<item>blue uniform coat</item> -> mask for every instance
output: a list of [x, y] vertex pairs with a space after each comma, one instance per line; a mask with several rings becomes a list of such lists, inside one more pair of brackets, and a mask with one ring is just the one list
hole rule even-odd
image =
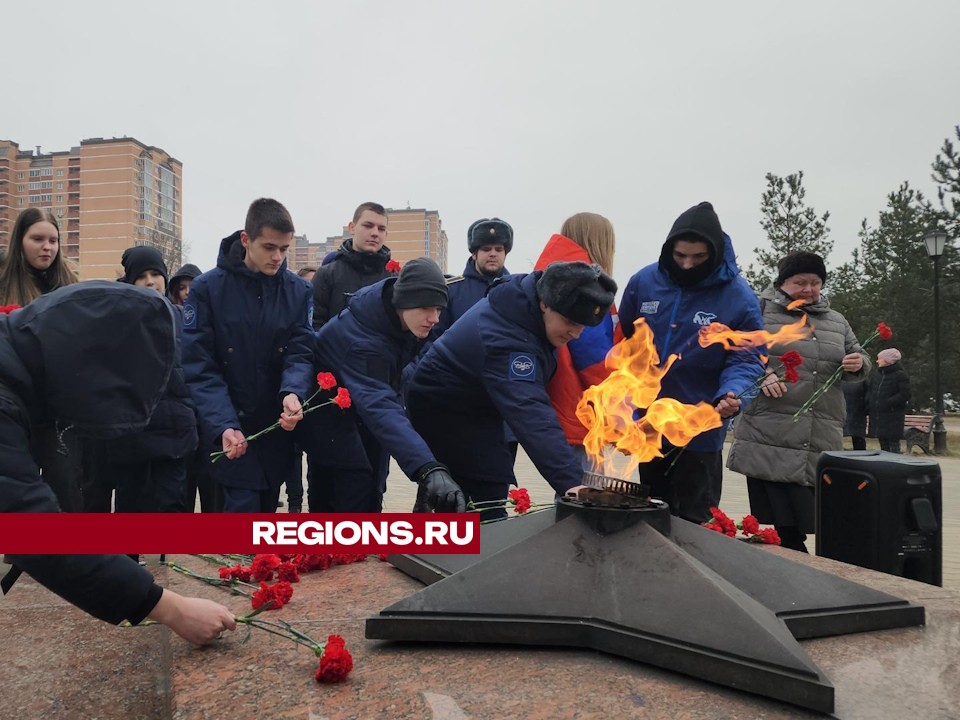
[[[633, 276], [628, 283], [620, 307], [620, 320], [625, 336], [632, 336], [635, 319], [643, 317], [652, 330], [657, 350], [662, 363], [671, 354], [682, 355], [663, 379], [659, 397], [673, 398], [690, 405], [700, 401], [714, 404], [729, 391], [739, 395], [764, 373], [759, 350], [726, 351], [717, 343], [703, 349], [698, 342], [699, 330], [712, 322], [722, 323], [735, 330], [756, 330], [764, 327], [757, 297], [739, 273], [730, 237], [723, 234], [725, 248], [722, 261], [705, 280], [693, 286], [681, 287], [672, 281], [666, 270], [658, 263], [648, 265]], [[701, 434], [687, 445], [690, 450], [708, 452], [721, 451], [728, 421], [724, 426]]]
[[[286, 270], [286, 262], [274, 276], [252, 272], [243, 262], [244, 254], [239, 231], [222, 241], [216, 268], [194, 279], [183, 313], [183, 367], [190, 393], [197, 407], [203, 440], [211, 450], [220, 450], [221, 434], [229, 428], [239, 428], [248, 436], [274, 423], [280, 415], [282, 396], [294, 392], [304, 401], [312, 382], [312, 297], [310, 284]], [[212, 474], [222, 485], [259, 491], [280, 486], [294, 457], [291, 434], [278, 429], [250, 443], [246, 455], [236, 460], [222, 460], [212, 466]]]
[[547, 340], [535, 284], [543, 273], [539, 272], [513, 276], [491, 288], [486, 297], [477, 303], [437, 340], [420, 362], [408, 390], [408, 408], [415, 427], [427, 440], [438, 459], [450, 467], [455, 480], [460, 476], [476, 481], [496, 483], [514, 482], [513, 458], [504, 441], [505, 420], [544, 478], [560, 494], [582, 482], [581, 464], [567, 442], [544, 386], [556, 370], [555, 348]]
[[323, 452], [325, 464], [348, 467], [362, 449], [356, 425], [357, 417], [411, 479], [415, 479], [420, 468], [435, 461], [434, 454], [413, 428], [405, 413], [399, 394], [401, 371], [417, 353], [419, 340], [404, 328], [392, 303], [393, 288], [397, 278], [391, 277], [357, 291], [342, 312], [324, 325], [316, 334], [315, 349], [318, 369], [332, 371], [340, 384], [350, 392], [353, 404], [348, 412], [354, 422], [346, 422], [322, 409], [313, 414], [323, 417], [321, 433], [327, 438]]
[[500, 278], [506, 278], [511, 275], [504, 267], [497, 276], [489, 277], [484, 275], [477, 271], [472, 255], [467, 261], [465, 268], [462, 274], [462, 279], [455, 278], [448, 282], [448, 304], [441, 314], [440, 321], [434, 331], [437, 336], [441, 334], [484, 297], [492, 284]]

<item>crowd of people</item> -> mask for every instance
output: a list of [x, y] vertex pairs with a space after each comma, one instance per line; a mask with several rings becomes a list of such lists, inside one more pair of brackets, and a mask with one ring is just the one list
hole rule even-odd
[[[909, 385], [894, 348], [880, 352], [879, 372], [867, 378], [871, 364], [849, 326], [821, 292], [828, 276], [822, 258], [802, 251], [782, 258], [773, 284], [757, 297], [739, 272], [732, 243], [711, 203], [703, 202], [680, 213], [665, 237], [658, 260], [630, 277], [618, 311], [613, 270], [616, 234], [609, 219], [586, 211], [568, 218], [546, 244], [532, 272], [511, 274], [505, 266], [515, 240], [511, 225], [498, 217], [476, 220], [467, 231], [468, 258], [461, 276], [448, 277], [427, 257], [399, 264], [390, 257], [387, 210], [376, 202], [361, 203], [348, 226], [349, 238], [317, 268], [286, 270], [295, 224], [282, 203], [265, 197], [251, 203], [243, 227], [221, 241], [216, 267], [206, 272], [188, 263], [171, 275], [160, 250], [141, 244], [122, 253], [120, 282], [80, 281], [60, 249], [58, 221], [47, 211], [31, 208], [19, 214], [0, 272], [0, 305], [21, 307], [0, 316], [0, 511], [190, 512], [199, 500], [202, 512], [274, 512], [285, 484], [289, 511], [335, 512], [380, 512], [391, 458], [417, 487], [416, 511], [461, 512], [478, 502], [489, 519], [503, 518], [519, 442], [558, 496], [580, 490], [585, 473], [600, 469], [583, 448], [585, 430], [574, 412], [583, 390], [605, 380], [607, 353], [642, 321], [651, 329], [659, 358], [680, 355], [663, 380], [659, 397], [712, 405], [724, 424], [675, 449], [664, 439], [660, 458], [639, 465], [640, 479], [680, 517], [700, 524], [721, 501], [723, 444], [729, 420], [739, 415], [727, 466], [747, 476], [752, 510], [761, 522], [775, 524], [786, 546], [802, 550], [804, 534], [812, 529], [814, 469], [820, 451], [841, 449], [845, 391], [836, 385], [797, 423], [792, 416], [839, 366], [846, 387], [863, 387], [863, 408], [886, 450], [897, 452]], [[157, 589], [134, 555], [128, 557], [15, 556], [11, 563], [97, 617], [114, 621], [156, 617], [190, 640], [203, 643], [233, 623], [223, 607]], [[786, 386], [764, 362], [762, 347], [736, 351], [697, 342], [702, 328], [716, 321], [738, 331], [773, 330], [807, 314], [816, 334], [789, 346], [803, 355], [799, 382]], [[351, 406], [306, 413], [304, 403], [318, 392], [318, 373], [330, 373], [351, 394]], [[68, 580], [82, 573], [101, 578], [104, 584], [80, 593]], [[275, 422], [283, 429], [247, 440]], [[748, 392], [761, 378], [760, 394], [750, 403]], [[301, 460], [307, 454], [307, 486], [304, 494]], [[122, 585], [121, 602], [103, 594]]]

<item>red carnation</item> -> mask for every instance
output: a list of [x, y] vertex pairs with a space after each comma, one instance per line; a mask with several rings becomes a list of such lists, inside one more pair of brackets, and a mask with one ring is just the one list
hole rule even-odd
[[380, 553], [382, 554], [378, 554], [378, 557], [381, 562], [387, 562], [388, 560], [388, 554], [386, 553]]
[[337, 382], [334, 375], [328, 372], [321, 372], [317, 374], [317, 382], [319, 387], [323, 390], [329, 390], [337, 386]]
[[514, 490], [510, 490], [508, 494], [508, 499], [514, 506], [515, 512], [518, 514], [523, 514], [530, 510], [531, 502], [527, 489], [523, 488], [519, 488]]
[[279, 579], [288, 583], [299, 582], [299, 573], [297, 565], [288, 561], [280, 564], [277, 569], [277, 574]]
[[277, 607], [275, 595], [271, 587], [264, 582], [260, 582], [260, 589], [254, 592], [251, 599], [251, 605], [254, 610], [258, 609], [270, 602], [274, 604], [268, 609], [276, 609]]
[[251, 573], [254, 578], [260, 581], [270, 581], [273, 577], [274, 571], [281, 563], [280, 558], [274, 554], [256, 555], [251, 566]]
[[289, 603], [293, 595], [293, 589], [291, 583], [284, 581], [277, 581], [270, 589], [276, 602], [276, 607], [281, 607]]
[[401, 264], [395, 260], [391, 260], [386, 263], [385, 268], [386, 272], [399, 272], [401, 269]]
[[11, 305], [0, 306], [0, 314], [9, 314], [14, 311], [22, 308], [22, 306], [15, 304], [9, 304]]
[[742, 530], [745, 535], [755, 535], [760, 533], [760, 526], [756, 517], [752, 515], [747, 515], [742, 518], [741, 526]]
[[888, 340], [892, 338], [892, 331], [890, 327], [884, 323], [880, 322], [877, 327], [877, 331], [879, 336], [881, 340]]
[[785, 369], [784, 378], [787, 382], [792, 384], [798, 382], [800, 378], [798, 371], [794, 367], [789, 367]]
[[331, 560], [329, 555], [321, 554], [304, 554], [297, 557], [297, 564], [300, 572], [308, 572], [316, 570], [325, 570], [329, 568], [331, 564]]
[[227, 567], [220, 567], [218, 570], [218, 574], [220, 578], [225, 579], [229, 579], [233, 577], [232, 570], [233, 572], [233, 568]]
[[718, 524], [724, 534], [731, 537], [735, 537], [737, 530], [735, 522], [719, 509], [711, 506], [710, 511], [713, 517], [712, 523]]
[[351, 398], [349, 392], [346, 388], [342, 387], [338, 389], [337, 394], [333, 401], [336, 405], [342, 409], [348, 409], [351, 405]]
[[326, 683], [335, 683], [343, 681], [352, 669], [353, 665], [352, 656], [346, 648], [342, 638], [332, 635], [328, 640], [321, 656], [315, 675], [316, 681]]
[[252, 578], [252, 572], [251, 568], [246, 567], [238, 565], [235, 569], [235, 573], [234, 577], [239, 580], [243, 582], [249, 582]]
[[777, 532], [774, 528], [763, 528], [758, 534], [764, 544], [781, 545], [781, 540]]
[[796, 368], [802, 364], [803, 360], [802, 356], [795, 350], [790, 350], [780, 357], [780, 361], [786, 369]]

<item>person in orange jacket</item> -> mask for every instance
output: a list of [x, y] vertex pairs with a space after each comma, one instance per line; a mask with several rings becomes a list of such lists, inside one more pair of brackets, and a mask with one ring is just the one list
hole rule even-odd
[[[584, 390], [603, 381], [609, 373], [604, 364], [605, 355], [622, 336], [618, 322], [616, 305], [612, 304], [605, 319], [596, 327], [586, 327], [579, 338], [571, 341], [557, 350], [557, 370], [547, 386], [548, 393], [568, 442], [580, 458], [586, 471], [601, 471], [600, 467], [587, 455], [582, 444], [587, 431], [576, 416], [576, 407]], [[559, 233], [550, 238], [535, 265], [535, 270], [545, 270], [551, 263], [578, 261], [598, 265], [611, 277], [615, 247], [615, 235], [613, 226], [607, 218], [595, 213], [585, 212], [573, 215], [564, 222]]]

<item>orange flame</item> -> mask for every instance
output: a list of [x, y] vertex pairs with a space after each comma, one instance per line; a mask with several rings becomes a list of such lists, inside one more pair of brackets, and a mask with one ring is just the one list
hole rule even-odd
[[[721, 426], [722, 420], [714, 408], [706, 403], [687, 405], [670, 398], [658, 398], [662, 379], [680, 356], [670, 355], [662, 366], [653, 339], [653, 333], [641, 317], [635, 323], [634, 335], [615, 346], [608, 354], [605, 363], [611, 373], [603, 382], [586, 390], [579, 401], [576, 412], [578, 418], [587, 429], [584, 446], [588, 454], [599, 464], [605, 466], [604, 474], [628, 479], [639, 464], [663, 456], [661, 445], [664, 436], [675, 446], [682, 447], [700, 433]], [[605, 463], [604, 450], [607, 445], [612, 445], [620, 452]], [[638, 409], [647, 409], [646, 415], [638, 421], [633, 418]]]
[[[773, 333], [764, 330], [742, 331], [736, 331], [721, 323], [712, 323], [708, 326], [701, 329], [698, 340], [701, 347], [705, 348], [712, 344], [717, 343], [721, 344], [725, 350], [739, 350], [752, 349], [765, 345], [769, 348], [787, 345], [793, 342], [809, 337], [813, 332], [814, 328], [807, 325], [807, 315], [805, 314], [797, 322], [783, 326]], [[804, 303], [802, 299], [789, 304], [787, 309], [792, 309]]]

